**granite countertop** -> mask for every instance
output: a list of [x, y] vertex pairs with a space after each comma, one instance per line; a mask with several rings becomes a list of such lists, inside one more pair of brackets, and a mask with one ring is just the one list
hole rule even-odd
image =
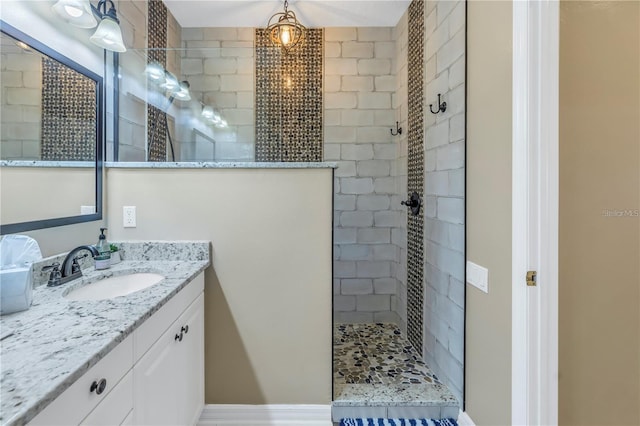
[[96, 161], [54, 161], [32, 160], [0, 160], [0, 167], [48, 167], [71, 168], [96, 168]]
[[337, 162], [106, 162], [105, 165], [108, 168], [218, 168], [222, 169], [229, 168], [256, 169], [297, 169], [320, 168], [338, 168]]
[[[209, 265], [209, 242], [144, 242], [144, 243], [119, 243], [124, 261], [104, 271], [95, 271], [93, 267], [83, 270], [85, 277], [54, 288], [39, 286], [34, 289], [32, 306], [29, 310], [0, 317], [0, 327], [3, 336], [9, 332], [13, 332], [0, 342], [1, 375], [0, 382], [0, 424], [21, 425], [29, 421], [115, 347], [199, 274]], [[71, 301], [64, 299], [63, 295], [76, 288], [106, 277], [141, 272], [150, 272], [165, 275], [165, 279], [150, 287], [128, 295], [100, 301]]]

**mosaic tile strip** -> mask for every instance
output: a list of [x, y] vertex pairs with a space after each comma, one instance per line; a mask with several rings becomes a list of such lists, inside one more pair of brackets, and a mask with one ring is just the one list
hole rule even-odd
[[[167, 25], [167, 9], [162, 0], [148, 0], [148, 63], [155, 62], [160, 64], [166, 69]], [[152, 105], [147, 105], [147, 119], [148, 161], [166, 161], [167, 157], [166, 148], [166, 113]]]
[[95, 160], [96, 144], [96, 101], [96, 83], [89, 78], [47, 57], [42, 57], [42, 110], [41, 133], [42, 137], [41, 150], [41, 159], [45, 161], [56, 161], [60, 160], [75, 161], [91, 161]]
[[[416, 191], [424, 201], [424, 118], [423, 114], [424, 84], [424, 0], [413, 0], [409, 7], [408, 24], [408, 140], [408, 193]], [[423, 295], [424, 241], [423, 237], [424, 221], [424, 208], [418, 216], [408, 215], [407, 232], [407, 256], [408, 260], [407, 271], [407, 332], [409, 340], [422, 356], [423, 328]]]
[[272, 46], [266, 29], [256, 29], [255, 34], [256, 58], [255, 62], [256, 88], [256, 110], [255, 161], [271, 162], [275, 161], [292, 162], [322, 161], [323, 155], [323, 76], [324, 54], [324, 29], [308, 29], [304, 43], [288, 54]]
[[414, 348], [411, 343], [404, 338], [399, 328], [394, 324], [376, 323], [378, 324], [335, 324], [334, 329], [334, 343], [333, 347], [334, 365], [334, 384], [405, 384], [442, 384], [439, 380], [422, 360], [421, 356]]

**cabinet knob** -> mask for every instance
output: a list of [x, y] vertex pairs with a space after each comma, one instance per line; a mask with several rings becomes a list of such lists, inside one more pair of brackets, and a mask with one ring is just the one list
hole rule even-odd
[[176, 334], [174, 340], [177, 341], [181, 342], [183, 338], [183, 333], [181, 332], [180, 334]]
[[107, 382], [105, 378], [102, 378], [99, 382], [97, 381], [93, 381], [90, 388], [90, 392], [94, 392], [98, 395], [102, 394], [105, 390], [106, 388]]
[[189, 329], [189, 327], [190, 326], [186, 325], [181, 328], [181, 332], [184, 332], [185, 334], [188, 333]]

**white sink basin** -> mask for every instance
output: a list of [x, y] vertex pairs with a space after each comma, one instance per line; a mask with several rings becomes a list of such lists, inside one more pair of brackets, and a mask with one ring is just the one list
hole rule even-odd
[[166, 277], [153, 273], [135, 273], [132, 274], [106, 278], [73, 290], [64, 296], [68, 300], [80, 301], [109, 299], [130, 294], [149, 287], [159, 282]]

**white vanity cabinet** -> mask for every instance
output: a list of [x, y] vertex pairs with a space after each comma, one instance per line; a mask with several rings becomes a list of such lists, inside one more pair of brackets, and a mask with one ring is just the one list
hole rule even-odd
[[203, 351], [203, 295], [201, 294], [179, 318], [169, 328], [136, 364], [133, 371], [135, 408], [134, 413], [134, 425], [187, 425], [197, 423], [203, 404], [203, 392], [204, 362]]
[[[112, 394], [121, 393], [125, 395], [132, 395], [133, 391], [132, 382], [123, 381], [123, 377], [131, 373], [133, 362], [133, 337], [129, 336], [119, 344], [106, 356], [90, 369], [35, 417], [28, 424], [34, 426], [75, 425], [80, 424], [94, 409], [97, 410], [104, 403], [109, 416], [105, 421], [119, 425], [133, 408], [133, 400], [129, 399], [118, 410], [110, 410], [112, 399]], [[123, 416], [119, 417], [121, 410], [124, 410]]]
[[187, 425], [197, 423], [204, 404], [204, 278], [202, 272], [131, 334], [30, 421], [29, 425], [150, 425]]

